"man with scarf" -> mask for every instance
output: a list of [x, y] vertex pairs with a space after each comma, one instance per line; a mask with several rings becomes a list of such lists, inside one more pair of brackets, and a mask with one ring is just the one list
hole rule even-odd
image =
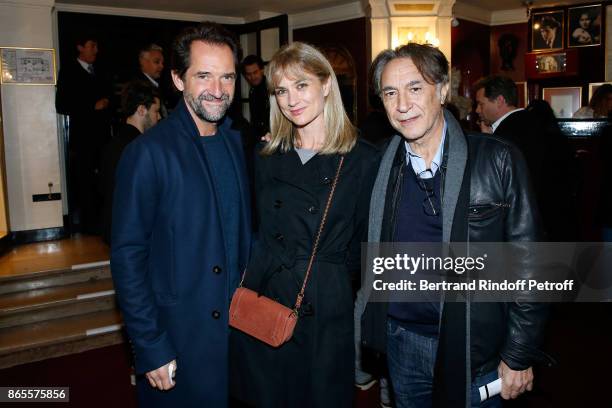
[[[442, 107], [449, 91], [449, 66], [446, 57], [436, 47], [411, 43], [395, 49], [381, 52], [372, 64], [371, 74], [375, 91], [381, 98], [391, 124], [397, 132], [388, 144], [373, 191], [370, 211], [369, 242], [508, 242], [539, 241], [541, 232], [537, 206], [529, 185], [527, 168], [519, 151], [511, 144], [490, 136], [464, 133], [457, 121]], [[357, 301], [356, 315], [361, 331], [362, 345], [385, 354], [397, 407], [454, 407], [501, 406], [500, 397], [494, 397], [481, 406], [478, 388], [498, 378], [502, 379], [501, 398], [512, 399], [533, 388], [532, 366], [544, 356], [539, 350], [547, 311], [544, 305], [528, 303], [480, 303], [450, 301], [449, 295], [434, 302], [370, 302], [373, 274], [367, 274]], [[519, 267], [521, 276], [528, 279], [533, 272], [526, 264]]]

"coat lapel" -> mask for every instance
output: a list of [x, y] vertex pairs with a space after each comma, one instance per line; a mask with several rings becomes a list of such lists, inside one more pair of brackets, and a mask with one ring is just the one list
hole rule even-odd
[[[218, 132], [223, 132], [223, 137], [233, 163], [237, 178], [240, 194], [242, 198], [241, 203], [241, 234], [239, 251], [241, 258], [239, 261], [239, 267], [243, 268], [248, 259], [248, 254], [250, 246], [250, 195], [249, 188], [247, 184], [246, 171], [242, 149], [242, 144], [238, 130], [231, 129], [232, 121], [226, 116], [218, 126]], [[184, 99], [181, 99], [171, 117], [176, 114], [182, 128], [180, 134], [181, 137], [186, 137], [197, 153], [199, 166], [202, 171], [203, 179], [208, 183], [210, 190], [214, 194], [218, 220], [223, 219], [220, 209], [221, 203], [219, 203], [212, 178], [212, 174], [202, 144], [199, 139], [199, 131], [185, 103]]]
[[239, 261], [239, 267], [241, 271], [245, 267], [248, 260], [250, 245], [249, 233], [251, 226], [250, 201], [250, 190], [247, 181], [247, 174], [244, 155], [240, 131], [231, 128], [231, 122], [228, 118], [219, 130], [223, 132], [223, 138], [233, 163], [234, 169], [238, 179], [238, 183], [241, 199], [240, 208], [241, 206], [241, 234], [239, 253], [241, 257]]
[[286, 153], [275, 153], [271, 158], [273, 168], [278, 169], [277, 173], [273, 176], [276, 181], [290, 185], [294, 188], [298, 189], [307, 194], [320, 201], [322, 191], [327, 194], [336, 171], [339, 160], [337, 155], [317, 155], [312, 158], [306, 163], [302, 164], [298, 154], [293, 150]]
[[461, 188], [467, 162], [467, 142], [464, 134], [461, 128], [452, 115], [448, 111], [444, 110], [444, 115], [447, 125], [447, 132], [448, 148], [444, 149], [443, 167], [445, 172], [444, 189], [442, 208], [442, 219], [443, 232], [442, 242], [450, 242], [451, 238], [451, 234], [457, 202]]

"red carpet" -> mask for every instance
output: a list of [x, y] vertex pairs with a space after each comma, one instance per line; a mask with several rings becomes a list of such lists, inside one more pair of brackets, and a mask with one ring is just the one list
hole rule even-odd
[[0, 403], [2, 407], [14, 406], [19, 408], [51, 406], [89, 408], [131, 408], [137, 406], [136, 401], [135, 388], [130, 383], [130, 363], [128, 351], [125, 344], [123, 344], [28, 364], [0, 370], [0, 386], [70, 386], [70, 403], [18, 403], [12, 404]]

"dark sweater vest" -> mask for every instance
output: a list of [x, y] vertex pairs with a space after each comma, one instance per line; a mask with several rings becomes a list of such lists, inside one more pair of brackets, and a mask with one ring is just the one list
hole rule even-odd
[[[424, 206], [432, 206], [427, 198], [427, 192], [421, 187], [412, 166], [408, 164], [403, 170], [403, 179], [400, 198], [396, 211], [395, 224], [395, 242], [442, 242], [442, 221], [440, 197], [441, 188], [441, 170], [437, 171], [434, 178], [426, 181], [428, 186], [432, 186], [434, 193], [431, 200], [437, 212], [436, 216], [428, 215], [433, 213], [429, 207], [427, 215]], [[440, 302], [389, 302], [388, 315], [400, 323], [400, 325], [411, 331], [430, 336], [437, 336], [440, 316]]]

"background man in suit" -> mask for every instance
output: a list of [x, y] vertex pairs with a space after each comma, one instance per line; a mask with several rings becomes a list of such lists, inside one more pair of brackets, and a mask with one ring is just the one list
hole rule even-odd
[[269, 101], [269, 95], [267, 90], [266, 79], [264, 72], [264, 64], [261, 58], [256, 55], [249, 55], [242, 61], [242, 71], [243, 75], [251, 87], [249, 93], [249, 100], [250, 122], [257, 140], [262, 136], [269, 132], [270, 108]]
[[[514, 143], [525, 157], [548, 238], [553, 241], [572, 241], [575, 228], [573, 220], [575, 210], [572, 203], [573, 179], [570, 147], [566, 138], [561, 134], [551, 110], [546, 102], [531, 102], [539, 105], [544, 104], [546, 109], [526, 109], [518, 108], [518, 95], [516, 85], [510, 78], [494, 75], [482, 79], [475, 84], [477, 106], [476, 111], [485, 125], [490, 125], [494, 135]], [[546, 111], [550, 112], [547, 116]]]
[[477, 106], [475, 111], [486, 124], [491, 127], [494, 133], [502, 122], [507, 118], [516, 113], [518, 113], [505, 123], [500, 132], [506, 132], [509, 127], [515, 127], [520, 124], [523, 132], [525, 130], [522, 125], [528, 125], [523, 121], [527, 118], [522, 108], [518, 108], [518, 93], [515, 83], [509, 78], [501, 76], [490, 76], [481, 80], [475, 85]]
[[[117, 169], [113, 208], [111, 262], [114, 284], [126, 327], [134, 349], [138, 397], [141, 407], [224, 407], [228, 405], [228, 316], [230, 300], [246, 264], [250, 245], [249, 191], [240, 132], [234, 128], [226, 114], [234, 95], [239, 49], [234, 35], [214, 22], [187, 29], [177, 37], [173, 46], [172, 69], [173, 82], [183, 95], [180, 103], [167, 118], [128, 145], [122, 155]], [[176, 367], [175, 382], [170, 373]]]
[[63, 61], [58, 80], [56, 98], [56, 112], [70, 116], [69, 138], [68, 179], [70, 209], [74, 230], [87, 233], [99, 233], [99, 214], [101, 206], [101, 199], [97, 193], [97, 174], [101, 149], [109, 141], [110, 133], [111, 113], [109, 107], [111, 91], [110, 83], [94, 65], [98, 52], [98, 43], [93, 37], [85, 35], [76, 40], [77, 59]]
[[160, 113], [162, 118], [166, 118], [168, 113], [165, 104], [165, 98], [161, 97], [162, 90], [160, 87], [160, 82], [164, 66], [164, 61], [163, 48], [156, 44], [151, 43], [141, 49], [139, 53], [139, 64], [141, 72], [139, 79], [147, 80], [153, 86], [159, 90], [161, 105]]
[[112, 198], [114, 189], [116, 168], [123, 151], [128, 144], [147, 130], [156, 125], [160, 118], [160, 100], [158, 90], [148, 83], [143, 81], [133, 81], [125, 86], [122, 92], [122, 111], [128, 116], [115, 136], [105, 148], [102, 154], [100, 169], [100, 184], [104, 200], [102, 215], [103, 219], [102, 232], [103, 239], [110, 245], [112, 210]]

